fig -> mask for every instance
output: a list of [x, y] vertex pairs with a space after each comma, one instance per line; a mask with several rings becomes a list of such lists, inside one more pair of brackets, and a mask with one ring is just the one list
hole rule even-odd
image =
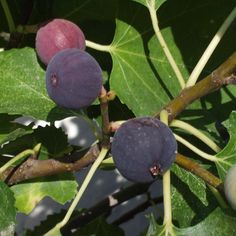
[[57, 53], [52, 59], [49, 63], [46, 70], [46, 86], [49, 97], [59, 106], [66, 108], [73, 109], [80, 109], [88, 106], [92, 104], [99, 95], [101, 91], [102, 87], [102, 71], [97, 61], [88, 53], [82, 50], [73, 48], [74, 49], [65, 49]]
[[36, 50], [39, 57], [42, 62], [47, 65], [53, 56], [58, 52], [64, 49], [69, 48], [77, 48], [83, 50], [85, 49], [85, 37], [81, 29], [77, 25], [70, 21], [63, 19], [55, 19], [40, 28], [37, 32], [36, 37]]
[[224, 182], [224, 188], [225, 196], [228, 202], [233, 209], [236, 210], [236, 164], [229, 169], [226, 175]]
[[113, 139], [111, 149], [111, 153], [113, 157], [115, 165], [119, 172], [127, 179], [134, 182], [144, 183], [145, 182], [150, 182], [154, 180], [159, 176], [163, 175], [164, 172], [170, 168], [175, 159], [177, 151], [177, 143], [171, 129], [157, 118], [148, 117], [132, 118], [121, 125], [115, 133]]

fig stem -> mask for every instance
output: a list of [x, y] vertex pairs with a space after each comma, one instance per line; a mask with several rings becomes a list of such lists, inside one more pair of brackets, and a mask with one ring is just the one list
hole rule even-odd
[[153, 28], [157, 38], [166, 56], [168, 61], [174, 72], [177, 78], [182, 89], [185, 87], [185, 82], [183, 76], [180, 71], [169, 49], [163, 37], [159, 27], [158, 20], [156, 13], [155, 0], [149, 0], [148, 2], [147, 0], [147, 5], [150, 15], [152, 23]]
[[202, 132], [197, 129], [193, 126], [186, 122], [179, 120], [175, 119], [170, 123], [170, 127], [176, 127], [184, 130], [189, 132], [189, 133], [193, 135], [199, 139], [207, 145], [214, 151], [217, 153], [222, 149], [218, 146], [208, 137]]
[[189, 87], [193, 86], [196, 82], [203, 69], [207, 63], [209, 59], [213, 53], [215, 49], [224, 35], [226, 31], [229, 27], [235, 18], [236, 16], [236, 7], [235, 7], [228, 16], [225, 20], [212, 39], [205, 51], [202, 55], [200, 59], [195, 67], [192, 72], [186, 84], [186, 88]]
[[209, 154], [208, 154], [203, 151], [199, 149], [195, 146], [183, 138], [176, 134], [174, 134], [175, 137], [177, 141], [178, 141], [184, 145], [203, 158], [210, 161], [215, 162], [219, 161], [219, 160], [216, 156]]
[[[171, 197], [171, 185], [170, 170], [168, 170], [164, 173], [163, 178], [163, 196], [164, 210], [164, 214], [163, 225], [165, 225], [166, 231], [171, 233], [172, 231], [172, 216]], [[168, 113], [166, 110], [162, 110], [160, 114], [160, 120], [167, 125], [168, 125]]]
[[[218, 90], [226, 85], [232, 84], [236, 84], [236, 51], [230, 57], [217, 68], [213, 72], [191, 87], [186, 88], [181, 91], [179, 95], [169, 102], [165, 108], [169, 113], [169, 122], [170, 122], [183, 111], [185, 108], [196, 100], [204, 96], [209, 94], [214, 91]], [[156, 113], [155, 117], [159, 117], [160, 113]]]
[[86, 42], [86, 46], [99, 51], [110, 52], [111, 50], [111, 45], [102, 45], [88, 40], [84, 41]]
[[5, 14], [7, 20], [10, 33], [11, 33], [15, 31], [15, 24], [12, 17], [11, 13], [6, 0], [1, 0], [1, 4]]
[[65, 216], [61, 222], [60, 222], [53, 228], [44, 235], [46, 236], [53, 235], [53, 233], [58, 233], [61, 228], [68, 222], [73, 212], [81, 198], [91, 180], [95, 172], [105, 157], [108, 151], [108, 149], [106, 148], [102, 148], [100, 153], [95, 161], [92, 165], [81, 186], [77, 193], [77, 194], [74, 199]]
[[109, 102], [107, 94], [107, 92], [103, 86], [101, 94], [99, 97], [100, 107], [102, 123], [102, 146], [109, 148], [110, 146], [110, 130], [109, 113]]

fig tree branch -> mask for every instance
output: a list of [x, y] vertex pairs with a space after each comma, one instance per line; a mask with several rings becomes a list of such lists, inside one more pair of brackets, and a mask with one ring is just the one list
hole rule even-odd
[[[234, 52], [229, 58], [216, 69], [209, 75], [197, 83], [193, 86], [182, 90], [180, 94], [168, 104], [165, 108], [169, 114], [169, 123], [177, 116], [189, 105], [196, 100], [221, 88], [226, 85], [232, 84], [236, 84], [236, 52]], [[154, 116], [159, 117], [159, 113]]]
[[101, 93], [100, 98], [99, 96], [100, 107], [102, 123], [102, 139], [101, 143], [103, 147], [105, 147], [109, 148], [110, 146], [110, 126], [108, 110], [108, 106], [109, 102], [108, 98], [108, 94], [104, 87], [103, 86]]
[[98, 147], [99, 146], [95, 145], [90, 147], [90, 149], [81, 157], [77, 157], [79, 153], [74, 153], [70, 155], [55, 159], [40, 160], [33, 158], [35, 157], [30, 157], [20, 165], [13, 168], [13, 167], [8, 168], [7, 170], [3, 172], [0, 179], [10, 185], [15, 184], [22, 181], [38, 177], [42, 177], [47, 176], [58, 174], [64, 172], [78, 171], [82, 169], [95, 161], [97, 157], [100, 152]]
[[202, 179], [208, 184], [219, 190], [221, 193], [222, 194], [224, 193], [223, 188], [223, 182], [217, 177], [207, 170], [200, 166], [201, 165], [195, 162], [183, 155], [179, 153], [178, 153], [176, 157], [175, 163], [194, 174]]

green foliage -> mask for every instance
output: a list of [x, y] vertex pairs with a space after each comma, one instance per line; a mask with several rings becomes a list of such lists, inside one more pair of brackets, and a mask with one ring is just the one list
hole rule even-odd
[[[106, 77], [104, 86], [116, 92], [117, 98], [109, 107], [112, 120], [117, 120], [121, 117], [144, 116], [153, 115], [157, 113], [182, 91], [177, 79], [170, 65], [154, 32], [147, 7], [151, 0], [97, 0], [67, 1], [61, 0], [49, 1], [45, 0], [35, 1], [28, 13], [26, 9], [26, 1], [7, 1], [16, 26], [24, 24], [36, 26], [52, 18], [65, 18], [78, 24], [84, 32], [87, 39], [97, 43], [111, 46], [106, 52], [101, 52], [95, 48], [86, 48], [98, 61]], [[12, 158], [5, 155], [16, 155], [26, 149], [32, 149], [37, 143], [43, 143], [38, 156], [40, 160], [60, 157], [73, 151], [73, 147], [68, 144], [67, 136], [63, 131], [52, 126], [41, 127], [34, 129], [12, 122], [16, 118], [22, 115], [26, 115], [36, 119], [52, 121], [71, 116], [85, 115], [93, 119], [101, 120], [97, 102], [86, 110], [77, 111], [64, 109], [56, 106], [48, 97], [45, 86], [45, 67], [39, 62], [35, 50], [35, 34], [28, 32], [22, 35], [13, 34], [10, 42], [6, 41], [2, 35], [8, 36], [9, 27], [7, 23], [6, 14], [0, 14], [0, 47], [6, 50], [0, 50], [0, 142], [1, 166]], [[186, 82], [189, 75], [212, 38], [229, 13], [235, 6], [235, 0], [214, 0], [197, 1], [191, 0], [155, 0], [155, 7], [161, 32]], [[165, 235], [170, 228], [177, 235], [235, 235], [236, 214], [232, 212], [227, 212], [218, 207], [218, 203], [204, 181], [177, 165], [173, 165], [171, 173], [171, 189], [173, 225], [168, 227], [157, 223], [153, 215], [149, 216], [150, 225], [146, 235]], [[178, 118], [189, 122], [197, 128], [207, 134], [215, 141], [222, 146], [222, 151], [215, 155], [220, 159], [215, 163], [210, 163], [203, 160], [181, 145], [178, 151], [190, 157], [219, 177], [223, 181], [227, 171], [236, 161], [236, 114], [235, 110], [236, 104], [236, 86], [232, 85], [223, 88], [196, 101], [190, 105], [186, 109]], [[30, 213], [43, 198], [48, 196], [59, 203], [64, 204], [73, 198], [77, 190], [78, 185], [71, 174], [62, 174], [54, 176], [37, 178], [16, 184], [10, 187], [0, 181], [0, 235], [10, 235], [14, 232], [16, 211]], [[234, 52], [236, 39], [235, 26], [231, 26], [225, 35], [201, 74], [200, 79], [209, 74]], [[105, 218], [99, 217], [74, 233], [74, 235], [125, 235], [121, 229], [107, 223]], [[229, 133], [230, 138], [227, 144], [223, 142], [215, 125], [223, 121]], [[188, 137], [189, 141], [207, 152], [211, 152], [190, 135], [175, 131]], [[1, 4], [0, 11], [4, 12]]]

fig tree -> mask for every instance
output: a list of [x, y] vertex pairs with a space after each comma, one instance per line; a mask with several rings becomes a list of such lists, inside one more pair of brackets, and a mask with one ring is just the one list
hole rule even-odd
[[115, 133], [112, 143], [111, 151], [115, 165], [121, 174], [122, 175], [129, 180], [135, 182], [151, 182], [159, 175], [161, 175], [170, 168], [172, 163], [174, 162], [177, 150], [177, 143], [173, 134], [169, 127], [156, 118], [146, 117], [137, 118], [131, 119], [121, 125]]
[[85, 37], [81, 29], [74, 23], [67, 20], [61, 19], [55, 19], [40, 28], [37, 32], [36, 39], [36, 50], [39, 57], [42, 62], [47, 65], [53, 56], [58, 52], [64, 49], [69, 48], [77, 48], [83, 50], [85, 49]]
[[102, 86], [102, 72], [100, 67], [98, 63], [91, 55], [84, 51], [79, 49], [65, 49], [57, 53], [48, 64], [46, 72], [46, 86], [48, 94], [53, 101], [58, 105], [66, 108], [75, 109], [79, 109], [91, 105], [94, 100], [99, 96]]

